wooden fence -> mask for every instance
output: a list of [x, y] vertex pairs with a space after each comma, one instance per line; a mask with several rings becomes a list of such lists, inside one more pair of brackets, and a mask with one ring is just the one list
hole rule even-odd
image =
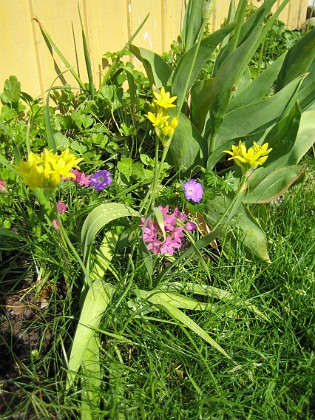
[[[40, 95], [51, 86], [58, 74], [64, 72], [62, 78], [73, 86], [77, 86], [57, 54], [49, 50], [43, 38], [38, 23], [32, 18], [36, 17], [40, 21], [71, 65], [79, 71], [82, 80], [87, 81], [85, 68], [78, 8], [79, 6], [87, 39], [96, 85], [100, 81], [104, 72], [104, 53], [108, 51], [119, 51], [149, 12], [148, 20], [134, 41], [135, 45], [147, 48], [159, 53], [169, 50], [170, 44], [179, 34], [186, 1], [182, 0], [0, 0], [0, 91], [3, 90], [4, 81], [13, 73], [21, 82], [22, 90], [34, 96]], [[280, 16], [290, 29], [298, 28], [305, 22], [308, 0], [291, 0]], [[210, 24], [210, 29], [214, 30], [218, 28], [227, 14], [230, 0], [217, 0]], [[252, 4], [259, 6], [263, 0], [251, 0]], [[133, 63], [140, 69], [139, 64], [134, 58]], [[281, 0], [277, 0], [275, 8], [280, 4]], [[60, 85], [60, 79], [55, 84]]]

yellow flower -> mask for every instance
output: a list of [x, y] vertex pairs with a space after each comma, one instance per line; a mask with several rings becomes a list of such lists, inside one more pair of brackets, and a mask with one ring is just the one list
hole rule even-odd
[[59, 183], [62, 177], [73, 178], [76, 176], [70, 171], [73, 167], [78, 168], [78, 164], [83, 158], [77, 158], [66, 149], [59, 155], [53, 153], [46, 149], [41, 155], [30, 152], [27, 161], [21, 161], [17, 168], [19, 174], [22, 178], [22, 181], [31, 188], [39, 188], [54, 189]]
[[253, 146], [248, 149], [247, 152], [246, 146], [241, 140], [237, 146], [232, 144], [232, 151], [224, 151], [232, 156], [227, 160], [235, 160], [235, 163], [244, 168], [244, 164], [251, 167], [264, 164], [268, 157], [268, 155], [273, 148], [268, 149], [268, 142], [260, 146], [255, 142], [254, 142]]
[[154, 127], [159, 127], [159, 128], [163, 127], [169, 117], [170, 116], [164, 116], [162, 112], [158, 112], [157, 114], [153, 114], [152, 112], [148, 112], [147, 117], [152, 123]]
[[176, 105], [172, 103], [176, 100], [177, 96], [170, 97], [170, 93], [165, 91], [164, 87], [162, 87], [160, 91], [160, 93], [154, 92], [153, 93], [155, 97], [155, 98], [153, 101], [153, 103], [159, 107], [166, 109], [168, 108], [175, 107]]

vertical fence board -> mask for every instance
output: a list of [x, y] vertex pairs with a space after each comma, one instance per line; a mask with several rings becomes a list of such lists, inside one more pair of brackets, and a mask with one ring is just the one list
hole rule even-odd
[[32, 29], [29, 6], [28, 0], [10, 1], [10, 2], [1, 0], [0, 3], [0, 48], [1, 52], [0, 71], [0, 90], [2, 93], [5, 80], [11, 75], [16, 75], [21, 83], [22, 90], [37, 95], [40, 93], [40, 85]]
[[[11, 74], [15, 74], [22, 83], [22, 89], [33, 95], [38, 95], [49, 88], [59, 72], [64, 72], [66, 68], [55, 52], [49, 51], [37, 23], [32, 20], [32, 14], [38, 18], [69, 62], [75, 68], [79, 68], [81, 79], [86, 83], [87, 77], [82, 44], [81, 29], [78, 11], [79, 4], [89, 48], [93, 74], [97, 87], [102, 77], [106, 60], [101, 58], [106, 51], [115, 52], [123, 47], [145, 17], [150, 11], [150, 16], [134, 41], [136, 45], [153, 50], [158, 53], [170, 50], [171, 41], [176, 39], [180, 32], [186, 0], [115, 0], [27, 0], [0, 0], [0, 44], [3, 57], [0, 64], [0, 90], [6, 78]], [[291, 0], [280, 17], [290, 29], [298, 28], [305, 22], [308, 0]], [[219, 0], [216, 4], [210, 24], [210, 31], [218, 29], [227, 16], [230, 0]], [[59, 85], [65, 82], [77, 87], [77, 83], [67, 71], [54, 84]], [[249, 0], [253, 4], [259, 6], [263, 0]], [[140, 63], [134, 58], [135, 67], [141, 69]], [[277, 0], [274, 9], [280, 5], [281, 0]]]
[[[82, 80], [87, 80], [82, 44], [81, 29], [78, 10], [78, 3], [71, 0], [53, 0], [55, 2], [38, 0], [31, 0], [33, 7], [33, 14], [37, 17], [48, 33], [58, 48], [70, 64], [80, 76]], [[36, 23], [35, 27], [40, 63], [40, 71], [45, 90], [49, 88], [59, 74], [59, 78], [54, 83], [55, 86], [67, 83], [74, 87], [78, 85], [60, 58], [54, 51], [50, 51], [41, 32], [38, 24]]]
[[115, 7], [112, 7], [112, 0], [87, 0], [85, 9], [86, 17], [86, 31], [88, 35], [92, 67], [96, 85], [99, 85], [103, 77], [105, 68], [108, 62], [103, 56], [108, 51], [113, 52], [120, 51], [129, 39], [127, 20], [127, 9], [125, 1], [118, 1], [115, 3]]

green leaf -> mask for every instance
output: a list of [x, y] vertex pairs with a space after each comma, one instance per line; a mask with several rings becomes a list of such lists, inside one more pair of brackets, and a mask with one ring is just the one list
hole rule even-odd
[[74, 69], [67, 60], [56, 45], [48, 33], [40, 22], [37, 18], [33, 18], [38, 24], [40, 28], [42, 34], [46, 42], [50, 47], [52, 50], [56, 52], [56, 53], [75, 79], [83, 91], [86, 90], [85, 85], [82, 81], [79, 76], [75, 71]]
[[110, 302], [115, 289], [113, 285], [106, 283], [101, 279], [96, 279], [91, 285], [86, 295], [80, 316], [79, 322], [77, 327], [72, 345], [72, 348], [68, 363], [67, 389], [71, 388], [74, 382], [76, 376], [84, 359], [86, 362], [85, 354], [95, 333], [99, 326], [100, 321]]
[[209, 334], [190, 318], [174, 305], [170, 302], [168, 297], [163, 297], [163, 293], [159, 293], [157, 294], [153, 292], [147, 292], [145, 299], [156, 306], [164, 311], [174, 319], [184, 326], [188, 328], [199, 336], [213, 347], [220, 352], [229, 359], [232, 359], [226, 352], [215, 340], [211, 338]]
[[197, 40], [198, 35], [202, 24], [203, 0], [190, 0], [186, 8], [184, 19], [183, 30], [183, 43], [185, 51], [189, 50], [193, 46]]
[[81, 241], [83, 252], [83, 260], [86, 266], [88, 263], [88, 259], [91, 246], [97, 234], [104, 226], [112, 221], [122, 217], [137, 216], [139, 217], [139, 214], [131, 208], [123, 204], [119, 203], [106, 203], [98, 206], [91, 211], [85, 220], [81, 232]]
[[16, 76], [12, 75], [7, 79], [6, 80], [4, 86], [4, 91], [0, 96], [1, 99], [3, 103], [10, 104], [18, 103], [21, 95], [21, 84], [18, 80]]
[[161, 89], [162, 86], [167, 87], [170, 78], [174, 70], [163, 60], [161, 56], [149, 50], [143, 48], [139, 48], [134, 45], [129, 45], [129, 51], [137, 57], [142, 63], [146, 72], [148, 78], [151, 85], [154, 85]]
[[242, 107], [247, 105], [253, 103], [263, 100], [270, 90], [280, 70], [282, 64], [285, 58], [285, 54], [282, 55], [256, 78], [244, 89], [239, 92], [238, 86], [236, 86], [236, 95], [232, 98], [228, 108], [227, 112], [231, 112], [234, 109]]
[[95, 92], [94, 84], [93, 79], [93, 75], [91, 66], [91, 62], [89, 53], [88, 46], [83, 26], [80, 10], [79, 6], [78, 8], [80, 20], [82, 37], [84, 53], [85, 61], [87, 72], [89, 83], [89, 85], [88, 85], [91, 98], [94, 98]]
[[[199, 132], [185, 115], [182, 112], [179, 117], [179, 123], [174, 134], [167, 157], [169, 163], [174, 165], [175, 169], [185, 175], [190, 176], [195, 167], [200, 166], [204, 167], [206, 162], [207, 149], [206, 144]], [[169, 109], [169, 114], [173, 117], [176, 115], [173, 109]]]
[[254, 305], [250, 301], [236, 295], [226, 290], [221, 289], [213, 286], [203, 284], [193, 283], [187, 282], [189, 283], [174, 282], [176, 283], [166, 284], [162, 287], [169, 290], [173, 288], [178, 291], [182, 291], [193, 294], [205, 296], [213, 298], [227, 302], [232, 302], [236, 307], [240, 308], [244, 307], [253, 311], [257, 315], [266, 321], [270, 321], [268, 317], [263, 313]]
[[[188, 90], [195, 80], [217, 46], [233, 29], [235, 25], [230, 25], [219, 30], [208, 36], [201, 41], [194, 65], [191, 73], [191, 68], [198, 46], [195, 45], [183, 55], [174, 73], [172, 85], [172, 95], [177, 95], [177, 103], [181, 103], [182, 99], [186, 96]], [[190, 73], [190, 79], [187, 78]]]
[[260, 181], [256, 187], [251, 189], [249, 193], [245, 197], [243, 200], [244, 203], [249, 203], [253, 204], [262, 203], [267, 203], [276, 200], [279, 196], [284, 194], [288, 189], [292, 185], [300, 179], [304, 172], [304, 168], [300, 166], [287, 166], [274, 170], [273, 172], [269, 173], [268, 169], [261, 173]]
[[[249, 211], [241, 202], [234, 211], [233, 218], [229, 217], [229, 223], [225, 224], [220, 235], [221, 238], [227, 238], [234, 249], [241, 244], [249, 257], [258, 258], [269, 263], [270, 261], [267, 249], [267, 240], [266, 235]], [[218, 196], [206, 202], [206, 218], [211, 226], [216, 225], [231, 205], [231, 198], [224, 196]]]
[[198, 81], [192, 86], [191, 92], [191, 112], [190, 117], [191, 121], [200, 133], [202, 133], [209, 108], [212, 98], [214, 88], [215, 80], [213, 79], [206, 79]]
[[282, 89], [286, 85], [294, 79], [299, 76], [307, 72], [311, 64], [315, 57], [315, 28], [301, 38], [288, 52], [285, 59], [277, 80], [275, 88], [276, 92]]
[[221, 143], [233, 138], [241, 138], [259, 131], [265, 130], [277, 121], [284, 113], [293, 99], [302, 81], [302, 77], [299, 77], [286, 86], [279, 92], [268, 99], [241, 107], [233, 110], [225, 115], [224, 120], [218, 134], [216, 141], [216, 148]]

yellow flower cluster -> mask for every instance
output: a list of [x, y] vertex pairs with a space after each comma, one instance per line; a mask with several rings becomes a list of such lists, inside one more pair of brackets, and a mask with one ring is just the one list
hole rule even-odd
[[52, 190], [58, 185], [62, 177], [69, 178], [75, 178], [74, 174], [69, 171], [73, 168], [78, 168], [78, 163], [84, 159], [80, 158], [77, 158], [66, 149], [59, 155], [53, 153], [46, 149], [42, 154], [35, 154], [31, 152], [30, 153], [27, 161], [21, 161], [17, 168], [19, 174], [22, 178], [22, 181], [31, 188], [43, 188]]
[[167, 109], [175, 107], [177, 106], [172, 103], [176, 100], [177, 96], [170, 97], [170, 93], [165, 91], [164, 87], [161, 87], [160, 93], [154, 92], [154, 97], [152, 106], [153, 112], [148, 112], [147, 117], [151, 122], [155, 128], [156, 134], [161, 140], [165, 146], [173, 136], [176, 128], [178, 124], [178, 118], [174, 117], [169, 123], [168, 121], [170, 117], [167, 113]]
[[238, 145], [232, 145], [232, 151], [224, 151], [232, 156], [227, 160], [234, 160], [236, 164], [240, 166], [243, 171], [255, 166], [261, 165], [265, 163], [272, 148], [268, 149], [268, 143], [266, 143], [261, 146], [259, 146], [255, 141], [252, 147], [247, 150], [245, 144], [240, 141]]

